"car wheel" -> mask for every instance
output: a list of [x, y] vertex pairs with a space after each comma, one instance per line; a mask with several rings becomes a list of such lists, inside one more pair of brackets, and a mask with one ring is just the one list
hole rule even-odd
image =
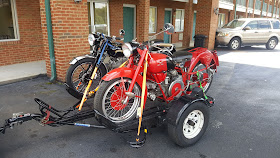
[[269, 50], [273, 50], [276, 46], [278, 44], [278, 40], [274, 37], [273, 37], [269, 39], [266, 45], [266, 48]]
[[229, 49], [234, 50], [238, 50], [241, 46], [241, 42], [240, 38], [236, 37], [234, 37], [229, 43], [228, 45]]

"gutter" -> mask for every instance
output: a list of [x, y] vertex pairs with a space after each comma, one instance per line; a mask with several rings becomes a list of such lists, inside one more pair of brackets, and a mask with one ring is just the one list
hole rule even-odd
[[55, 59], [54, 50], [53, 35], [52, 26], [51, 17], [50, 4], [50, 0], [45, 0], [46, 19], [47, 27], [48, 37], [49, 51], [50, 57], [51, 71], [51, 75], [50, 82], [51, 82], [55, 81], [57, 76], [56, 73], [56, 68]]

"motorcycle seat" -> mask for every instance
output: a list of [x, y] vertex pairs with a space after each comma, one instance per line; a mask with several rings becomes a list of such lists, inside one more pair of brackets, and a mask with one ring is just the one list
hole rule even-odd
[[191, 60], [192, 56], [192, 54], [193, 53], [187, 52], [193, 48], [189, 48], [187, 49], [183, 49], [185, 50], [175, 51], [177, 52], [173, 53], [172, 58], [175, 62], [179, 62], [188, 59], [186, 60]]

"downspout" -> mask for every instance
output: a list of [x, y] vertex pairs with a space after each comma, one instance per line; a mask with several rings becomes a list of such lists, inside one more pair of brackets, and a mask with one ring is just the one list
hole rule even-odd
[[56, 74], [56, 70], [55, 57], [54, 52], [53, 35], [52, 26], [51, 17], [50, 4], [50, 0], [45, 0], [46, 19], [47, 27], [48, 37], [49, 51], [50, 57], [51, 71], [51, 75], [50, 82], [54, 82], [52, 81], [56, 80], [57, 75]]
[[235, 7], [234, 11], [235, 9], [234, 14], [234, 19], [236, 19], [236, 14], [237, 4], [237, 0], [235, 2]]

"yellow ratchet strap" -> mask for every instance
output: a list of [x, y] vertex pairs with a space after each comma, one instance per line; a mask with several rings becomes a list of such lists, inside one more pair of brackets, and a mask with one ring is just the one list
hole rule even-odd
[[[147, 64], [148, 51], [145, 57], [145, 60], [143, 72], [143, 80], [142, 87], [141, 102], [141, 111], [139, 119], [138, 131], [137, 136], [139, 137], [140, 133], [141, 124], [142, 120], [143, 111], [144, 103], [145, 96], [146, 86], [146, 82], [147, 66], [148, 62]], [[139, 138], [137, 138], [136, 139], [137, 143], [139, 140]]]

